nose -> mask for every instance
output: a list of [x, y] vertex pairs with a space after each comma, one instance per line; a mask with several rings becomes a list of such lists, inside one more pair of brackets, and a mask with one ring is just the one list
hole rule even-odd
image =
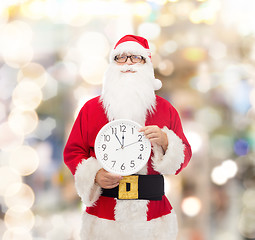
[[126, 64], [131, 65], [135, 64], [131, 61], [130, 57], [129, 57], [126, 62]]

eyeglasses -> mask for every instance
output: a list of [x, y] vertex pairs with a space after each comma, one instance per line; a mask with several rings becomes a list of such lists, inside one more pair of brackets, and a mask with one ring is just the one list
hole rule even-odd
[[131, 56], [124, 55], [118, 55], [116, 56], [115, 56], [114, 60], [119, 63], [123, 63], [127, 62], [127, 59], [130, 58], [131, 62], [134, 63], [139, 63], [143, 61], [144, 60], [146, 59], [142, 56], [140, 55], [129, 55]]

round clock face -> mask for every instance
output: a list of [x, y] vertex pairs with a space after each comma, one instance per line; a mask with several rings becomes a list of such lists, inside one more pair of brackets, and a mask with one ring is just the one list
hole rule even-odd
[[97, 159], [101, 164], [104, 169], [110, 172], [125, 176], [133, 174], [137, 172], [143, 168], [147, 162], [150, 156], [151, 152], [151, 145], [150, 141], [146, 138], [142, 132], [138, 132], [141, 127], [138, 123], [133, 121], [124, 119], [118, 119], [120, 120], [115, 120], [108, 123], [98, 132], [95, 142], [95, 152]]

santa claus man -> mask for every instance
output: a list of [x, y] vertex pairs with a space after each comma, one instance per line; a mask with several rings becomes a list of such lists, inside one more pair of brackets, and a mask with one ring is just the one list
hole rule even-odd
[[[122, 176], [108, 172], [102, 167], [96, 158], [94, 149], [95, 139], [100, 129], [110, 121], [118, 119], [127, 119], [135, 121], [144, 127], [140, 129], [151, 142], [151, 156], [146, 165], [137, 174], [145, 179], [143, 186], [139, 186], [139, 191], [143, 191], [145, 185], [148, 184], [147, 188], [153, 196], [155, 190], [165, 188], [162, 175], [171, 174], [178, 174], [188, 163], [192, 155], [190, 146], [184, 134], [179, 116], [176, 110], [169, 102], [155, 94], [155, 90], [161, 89], [161, 82], [155, 78], [152, 64], [150, 51], [147, 40], [141, 37], [132, 35], [126, 35], [118, 41], [110, 55], [110, 64], [105, 74], [102, 95], [87, 101], [82, 108], [74, 124], [64, 150], [64, 161], [74, 175], [77, 192], [86, 206], [86, 210], [83, 215], [83, 219], [81, 231], [81, 240], [133, 240], [137, 239], [144, 240], [176, 240], [178, 230], [176, 216], [173, 209], [164, 193], [158, 198], [153, 198], [129, 200], [118, 199], [116, 195], [106, 190], [112, 189], [118, 191], [118, 185], [122, 180]], [[151, 185], [153, 177], [160, 180]]]

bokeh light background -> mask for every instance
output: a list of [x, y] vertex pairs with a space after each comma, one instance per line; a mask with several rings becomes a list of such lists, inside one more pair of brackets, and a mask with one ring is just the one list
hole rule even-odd
[[102, 78], [108, 62], [109, 53], [114, 43], [125, 34], [136, 34], [144, 36], [149, 40], [156, 77], [162, 80], [163, 88], [156, 93], [169, 100], [178, 110], [181, 116], [186, 135], [192, 146], [193, 156], [189, 166], [180, 175], [166, 177], [166, 191], [179, 217], [180, 232], [177, 240], [232, 240], [255, 239], [255, 68], [255, 0], [152, 0], [148, 1], [122, 0], [1, 0], [0, 5], [0, 213], [0, 238], [4, 240], [79, 240], [80, 215], [84, 208], [74, 189], [73, 177], [63, 163], [62, 150], [74, 120], [81, 106], [89, 99], [100, 94]]

